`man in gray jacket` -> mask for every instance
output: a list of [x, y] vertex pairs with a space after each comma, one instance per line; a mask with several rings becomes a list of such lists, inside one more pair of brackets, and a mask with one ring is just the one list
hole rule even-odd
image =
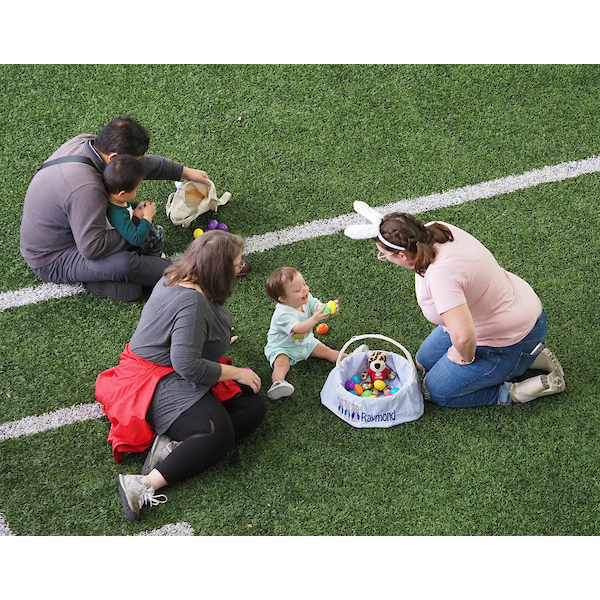
[[147, 179], [164, 180], [186, 179], [211, 185], [205, 171], [188, 168], [179, 163], [154, 155], [146, 155], [150, 139], [144, 127], [126, 115], [113, 120], [101, 130], [97, 136], [84, 134], [67, 141], [51, 156], [33, 178], [26, 193], [21, 228], [20, 246], [23, 257], [34, 272], [43, 280], [56, 283], [83, 283], [89, 292], [123, 301], [131, 301], [140, 297], [144, 288], [153, 288], [170, 262], [157, 256], [138, 255], [115, 230], [106, 229], [107, 192], [102, 181], [102, 170], [116, 154], [130, 154], [143, 161]]

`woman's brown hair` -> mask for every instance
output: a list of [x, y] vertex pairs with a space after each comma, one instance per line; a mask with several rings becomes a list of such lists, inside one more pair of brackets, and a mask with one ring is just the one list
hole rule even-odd
[[[428, 226], [409, 213], [393, 212], [383, 216], [380, 226], [380, 234], [386, 240], [395, 245], [404, 247], [406, 252], [414, 256], [414, 267], [417, 274], [423, 276], [429, 265], [434, 262], [437, 253], [433, 243], [453, 242], [454, 238], [449, 228], [443, 224], [435, 222]], [[394, 254], [400, 251], [389, 248]]]
[[172, 285], [187, 281], [198, 284], [207, 298], [216, 304], [223, 305], [233, 290], [236, 280], [237, 273], [234, 262], [243, 250], [243, 239], [239, 236], [219, 230], [211, 230], [201, 235], [192, 242], [182, 256], [164, 271], [164, 275], [168, 278], [164, 285]]

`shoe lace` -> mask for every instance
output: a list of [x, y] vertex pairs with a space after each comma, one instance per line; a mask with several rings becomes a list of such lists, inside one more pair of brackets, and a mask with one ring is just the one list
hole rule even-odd
[[141, 491], [141, 504], [148, 504], [151, 506], [156, 506], [163, 503], [167, 502], [167, 497], [163, 494], [155, 494], [155, 490], [149, 487]]

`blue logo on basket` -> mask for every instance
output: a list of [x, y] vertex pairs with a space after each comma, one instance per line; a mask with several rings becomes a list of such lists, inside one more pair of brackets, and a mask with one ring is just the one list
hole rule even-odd
[[369, 414], [364, 412], [360, 412], [360, 407], [357, 405], [338, 396], [338, 415], [350, 422], [357, 422], [361, 421], [366, 423], [373, 422], [381, 422], [396, 421], [396, 414], [395, 410], [376, 414]]
[[346, 420], [355, 422], [360, 420], [359, 406], [355, 404], [338, 397], [338, 410], [339, 416], [346, 419]]

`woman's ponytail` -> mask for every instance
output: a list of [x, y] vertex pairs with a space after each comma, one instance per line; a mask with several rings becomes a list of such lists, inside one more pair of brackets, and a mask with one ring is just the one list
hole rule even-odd
[[452, 233], [447, 226], [436, 222], [426, 227], [419, 219], [408, 213], [395, 212], [384, 216], [380, 226], [380, 234], [391, 243], [404, 247], [407, 253], [414, 255], [414, 268], [416, 273], [423, 276], [430, 264], [434, 262], [437, 253], [433, 243], [443, 243], [454, 240]]

